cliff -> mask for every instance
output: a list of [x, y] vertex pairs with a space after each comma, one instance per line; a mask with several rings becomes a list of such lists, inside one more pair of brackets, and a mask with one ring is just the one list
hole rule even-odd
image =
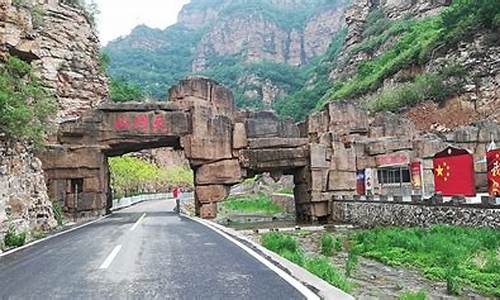
[[[102, 70], [99, 58], [99, 42], [90, 24], [89, 17], [81, 8], [54, 0], [44, 1], [21, 1], [1, 0], [0, 5], [0, 69], [4, 79], [14, 80], [6, 70], [14, 57], [17, 61], [17, 67], [29, 76], [31, 81], [37, 82], [35, 91], [29, 91], [55, 100], [55, 109], [50, 105], [43, 109], [53, 109], [51, 121], [53, 127], [57, 127], [60, 122], [80, 116], [82, 112], [96, 106], [107, 98], [107, 79]], [[49, 198], [40, 160], [35, 155], [29, 135], [25, 136], [26, 131], [7, 130], [10, 126], [15, 129], [15, 125], [4, 127], [5, 122], [0, 129], [0, 241], [3, 240], [2, 235], [11, 225], [15, 225], [18, 231], [32, 232], [51, 229], [57, 225], [53, 212], [52, 203]], [[17, 101], [12, 109], [33, 109], [36, 99], [32, 99], [22, 91], [17, 91], [16, 98], [9, 101]], [[26, 81], [26, 77], [20, 76], [19, 81]], [[40, 120], [26, 120], [31, 123]]]
[[421, 130], [452, 128], [488, 118], [500, 120], [500, 90], [498, 85], [500, 73], [500, 43], [497, 34], [499, 27], [500, 6], [498, 3], [483, 1], [476, 2], [443, 0], [433, 1], [410, 1], [402, 0], [388, 1], [356, 0], [346, 12], [347, 36], [343, 47], [336, 59], [335, 67], [329, 71], [329, 79], [332, 86], [322, 99], [321, 104], [332, 101], [349, 101], [356, 102], [372, 111], [391, 111], [405, 115], [414, 121]]
[[178, 17], [178, 23], [164, 30], [151, 29], [144, 26], [137, 27], [129, 36], [110, 42], [106, 49], [112, 60], [109, 73], [114, 77], [130, 80], [143, 86], [156, 97], [164, 98], [167, 89], [177, 81], [189, 74], [202, 74], [211, 77], [234, 89], [239, 106], [261, 107], [269, 106], [278, 98], [293, 92], [302, 86], [305, 70], [315, 59], [326, 52], [332, 38], [344, 25], [344, 0], [283, 0], [277, 1], [247, 0], [193, 0], [183, 8]]

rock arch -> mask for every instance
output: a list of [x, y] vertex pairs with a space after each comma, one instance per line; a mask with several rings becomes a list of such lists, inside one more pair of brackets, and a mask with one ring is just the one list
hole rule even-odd
[[236, 110], [231, 92], [210, 79], [200, 78], [189, 78], [172, 87], [169, 102], [145, 103], [104, 104], [94, 110], [89, 111], [77, 120], [63, 123], [58, 130], [56, 142], [48, 146], [41, 155], [50, 195], [55, 199], [64, 201], [66, 211], [76, 218], [94, 217], [108, 213], [112, 203], [109, 185], [108, 157], [149, 148], [170, 147], [183, 150], [195, 174], [195, 199], [197, 214], [204, 218], [214, 218], [217, 212], [217, 203], [226, 197], [230, 187], [246, 178], [262, 172], [294, 175], [297, 216], [299, 220], [313, 220], [328, 215], [328, 202], [313, 202], [311, 196], [310, 146], [307, 137], [292, 120], [281, 120], [271, 111], [252, 112]]

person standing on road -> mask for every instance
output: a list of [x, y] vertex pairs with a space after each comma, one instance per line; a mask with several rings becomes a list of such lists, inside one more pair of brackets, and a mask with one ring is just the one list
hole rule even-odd
[[176, 202], [175, 212], [179, 214], [180, 212], [180, 201], [181, 191], [179, 187], [175, 187], [173, 191], [173, 196]]

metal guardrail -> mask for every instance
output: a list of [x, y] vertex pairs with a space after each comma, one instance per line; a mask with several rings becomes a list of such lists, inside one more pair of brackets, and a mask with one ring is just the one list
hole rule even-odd
[[172, 199], [173, 197], [171, 193], [161, 193], [157, 194], [151, 194], [139, 195], [130, 197], [126, 197], [118, 199], [114, 199], [113, 201], [113, 205], [111, 209], [112, 210], [116, 210], [130, 206], [139, 203], [147, 201], [154, 201], [159, 200]]
[[[139, 203], [147, 201], [155, 201], [160, 200], [173, 199], [172, 193], [159, 193], [157, 194], [150, 194], [138, 195], [130, 197], [126, 197], [118, 199], [113, 199], [113, 205], [111, 209], [112, 211], [124, 208]], [[190, 192], [183, 192], [180, 197], [181, 201], [186, 201], [194, 197], [194, 193]]]

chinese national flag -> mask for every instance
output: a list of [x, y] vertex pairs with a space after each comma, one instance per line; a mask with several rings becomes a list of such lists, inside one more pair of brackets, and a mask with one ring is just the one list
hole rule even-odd
[[445, 150], [435, 155], [433, 160], [434, 172], [435, 191], [440, 192], [445, 196], [467, 196], [471, 197], [476, 195], [475, 188], [474, 160], [472, 155], [466, 150], [449, 147]]
[[500, 149], [498, 149], [487, 152], [488, 177], [489, 194], [492, 196], [500, 197]]

